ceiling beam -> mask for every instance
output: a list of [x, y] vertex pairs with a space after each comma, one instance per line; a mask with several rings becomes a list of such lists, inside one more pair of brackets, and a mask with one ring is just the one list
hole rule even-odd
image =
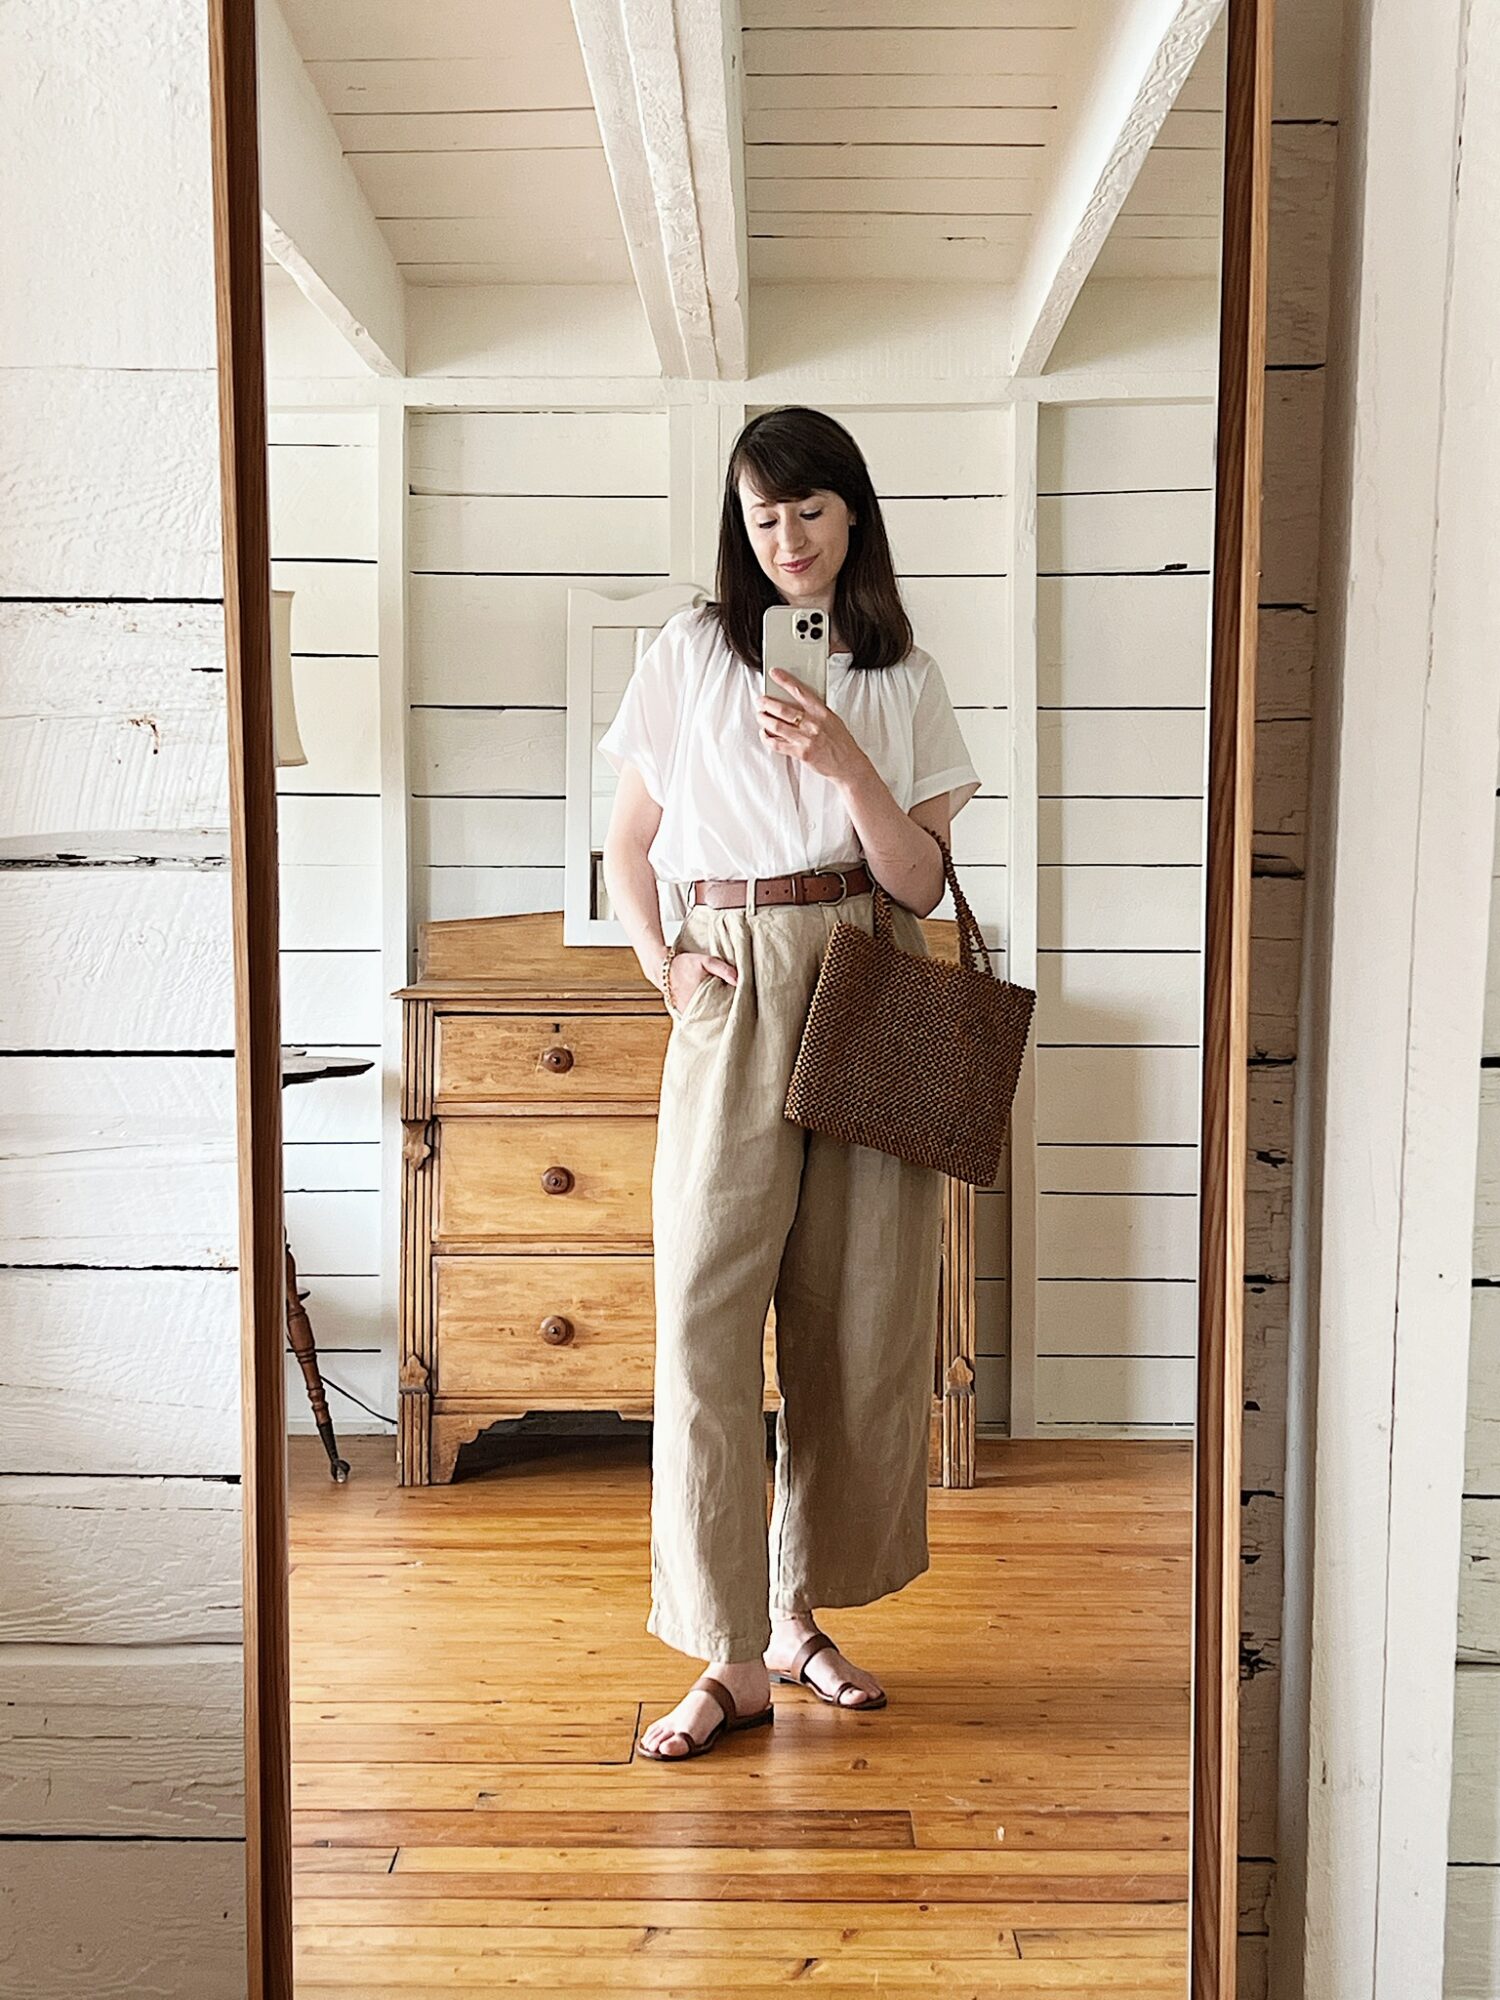
[[1012, 366], [1017, 375], [1039, 375], [1147, 155], [1223, 7], [1224, 0], [1124, 0], [1099, 10], [1099, 33], [1080, 63], [1081, 98], [1075, 105], [1015, 290], [1012, 332]]
[[375, 374], [402, 377], [406, 364], [405, 285], [395, 260], [343, 151], [329, 116], [304, 66], [276, 0], [256, 0], [263, 235], [266, 252], [282, 265], [314, 306]]
[[704, 380], [743, 379], [748, 372], [746, 242], [739, 0], [572, 0], [574, 18], [636, 282], [664, 375]]

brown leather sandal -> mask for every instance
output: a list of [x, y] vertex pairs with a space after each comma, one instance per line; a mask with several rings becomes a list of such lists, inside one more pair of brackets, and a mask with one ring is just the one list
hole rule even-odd
[[[857, 1683], [842, 1679], [833, 1693], [826, 1692], [808, 1677], [807, 1664], [816, 1654], [827, 1648], [835, 1648], [834, 1642], [827, 1634], [817, 1631], [799, 1649], [788, 1670], [770, 1669], [772, 1679], [791, 1685], [800, 1684], [806, 1686], [823, 1702], [854, 1712], [864, 1712], [887, 1706], [886, 1692], [871, 1695]], [[847, 1688], [866, 1694], [867, 1699], [852, 1704], [843, 1702], [840, 1697]]]
[[670, 1753], [650, 1748], [643, 1743], [637, 1746], [643, 1756], [666, 1763], [682, 1762], [707, 1753], [713, 1748], [721, 1734], [765, 1725], [774, 1722], [774, 1706], [768, 1704], [764, 1709], [752, 1715], [740, 1716], [728, 1688], [706, 1671], [692, 1685], [690, 1692], [700, 1690], [708, 1693], [723, 1711], [721, 1719], [700, 1743], [685, 1729], [669, 1731], [668, 1737], [680, 1734], [687, 1736], [691, 1747], [683, 1753]]

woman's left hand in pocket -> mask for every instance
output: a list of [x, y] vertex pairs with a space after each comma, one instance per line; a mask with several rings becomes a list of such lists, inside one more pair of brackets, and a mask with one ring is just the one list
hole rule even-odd
[[797, 760], [834, 783], [848, 782], [870, 761], [840, 716], [792, 675], [773, 666], [770, 677], [787, 689], [786, 696], [761, 695], [759, 707], [761, 735], [770, 748]]

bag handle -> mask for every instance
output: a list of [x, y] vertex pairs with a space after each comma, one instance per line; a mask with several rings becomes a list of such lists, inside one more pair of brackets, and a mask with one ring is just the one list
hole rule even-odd
[[[942, 853], [945, 876], [957, 915], [961, 961], [972, 970], [993, 973], [981, 931], [959, 883], [948, 843], [943, 836], [933, 833]], [[891, 933], [891, 911], [894, 901], [877, 879], [873, 889], [874, 936], [888, 946], [894, 945]]]

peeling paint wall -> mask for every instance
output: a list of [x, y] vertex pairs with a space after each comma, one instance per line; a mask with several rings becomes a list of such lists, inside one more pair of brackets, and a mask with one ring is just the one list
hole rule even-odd
[[0, 1987], [14, 2000], [126, 1992], [226, 2000], [244, 1991], [238, 1361], [231, 987], [207, 66], [203, 9], [187, 0], [119, 0], [84, 10], [60, 0], [22, 0], [0, 13], [0, 431], [0, 955], [0, 1771]]

